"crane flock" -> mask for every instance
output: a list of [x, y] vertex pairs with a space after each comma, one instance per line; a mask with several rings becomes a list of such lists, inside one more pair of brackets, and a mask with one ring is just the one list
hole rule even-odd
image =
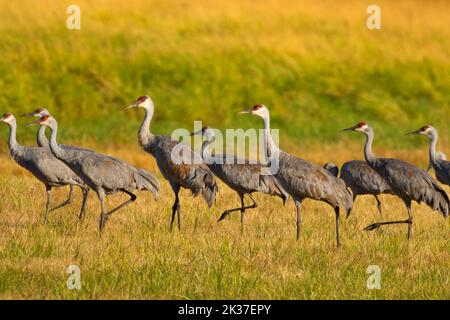
[[[406, 224], [408, 228], [408, 239], [411, 239], [413, 219], [411, 209], [412, 201], [423, 202], [446, 218], [450, 208], [450, 199], [439, 183], [450, 186], [450, 164], [442, 153], [436, 151], [438, 135], [436, 128], [427, 125], [408, 134], [426, 135], [429, 139], [429, 167], [435, 170], [437, 181], [425, 171], [416, 166], [398, 159], [376, 157], [372, 152], [374, 130], [364, 121], [342, 131], [356, 131], [365, 135], [364, 160], [352, 160], [345, 163], [340, 170], [334, 163], [327, 163], [323, 167], [278, 149], [271, 135], [269, 109], [261, 103], [239, 113], [253, 115], [262, 119], [264, 131], [264, 156], [267, 163], [252, 162], [232, 156], [234, 163], [225, 162], [231, 155], [217, 154], [212, 156], [209, 148], [215, 137], [214, 130], [206, 126], [190, 135], [201, 135], [203, 142], [200, 155], [187, 145], [164, 135], [155, 135], [149, 130], [155, 109], [152, 99], [148, 96], [141, 96], [125, 109], [140, 108], [145, 109], [145, 116], [138, 131], [138, 144], [154, 158], [161, 174], [169, 182], [174, 194], [170, 224], [171, 231], [176, 217], [179, 231], [181, 228], [181, 208], [179, 194], [181, 188], [189, 189], [194, 196], [201, 195], [209, 208], [214, 204], [218, 190], [216, 177], [238, 194], [241, 203], [240, 207], [225, 210], [217, 221], [222, 220], [231, 213], [241, 211], [241, 227], [244, 227], [244, 212], [258, 206], [251, 193], [257, 192], [281, 198], [283, 203], [291, 196], [296, 207], [296, 238], [300, 238], [302, 218], [301, 207], [303, 199], [312, 199], [327, 203], [334, 209], [336, 244], [340, 246], [339, 227], [340, 210], [350, 215], [356, 197], [360, 195], [372, 195], [376, 198], [378, 210], [382, 213], [381, 203], [377, 195], [390, 194], [401, 199], [406, 206], [408, 217], [404, 220], [375, 222], [366, 227], [367, 231], [391, 224]], [[83, 197], [79, 218], [83, 219], [89, 190], [94, 190], [100, 203], [99, 231], [103, 230], [106, 222], [112, 213], [136, 201], [135, 189], [149, 191], [156, 199], [160, 190], [159, 183], [155, 175], [112, 156], [98, 153], [92, 150], [57, 143], [58, 123], [48, 110], [40, 108], [20, 116], [38, 117], [30, 125], [38, 125], [37, 147], [21, 146], [16, 140], [17, 122], [13, 114], [5, 113], [0, 120], [9, 126], [8, 148], [11, 158], [44, 184], [47, 194], [44, 221], [48, 222], [48, 213], [71, 203], [74, 185], [82, 190]], [[63, 203], [51, 208], [51, 188], [70, 186], [69, 196]], [[127, 194], [131, 198], [107, 212], [104, 202], [105, 197], [120, 192]], [[278, 167], [274, 173], [268, 168], [272, 161], [277, 161]], [[245, 194], [252, 201], [252, 205], [245, 205], [244, 198]], [[174, 157], [174, 150], [181, 146], [183, 152]], [[51, 130], [50, 139], [45, 134], [46, 127]], [[218, 157], [223, 161], [217, 162]]]

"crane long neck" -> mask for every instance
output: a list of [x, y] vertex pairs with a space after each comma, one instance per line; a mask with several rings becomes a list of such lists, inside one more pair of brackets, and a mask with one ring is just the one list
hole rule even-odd
[[49, 147], [49, 142], [45, 134], [46, 127], [44, 126], [40, 126], [38, 130], [37, 137], [37, 145], [40, 147]]
[[374, 137], [374, 133], [372, 129], [370, 127], [370, 129], [366, 134], [366, 140], [364, 150], [365, 159], [369, 164], [374, 162], [376, 160], [376, 156], [372, 153], [372, 145]]
[[272, 138], [270, 124], [270, 117], [271, 116], [267, 115], [263, 117], [262, 117], [264, 125], [264, 152], [265, 152], [264, 156], [265, 156], [267, 161], [270, 161], [270, 159], [278, 154], [279, 154], [280, 150], [276, 145]]
[[150, 130], [150, 126], [154, 111], [153, 108], [148, 108], [150, 109], [145, 109], [145, 117], [139, 129], [138, 139], [141, 146], [144, 147], [151, 143], [154, 137]]
[[15, 121], [8, 123], [10, 130], [9, 132], [8, 145], [10, 152], [13, 151], [18, 150], [16, 149], [20, 146], [19, 145], [17, 142], [16, 137], [17, 125]]
[[436, 164], [436, 148], [438, 137], [438, 136], [436, 132], [433, 132], [430, 137], [429, 151], [429, 155], [431, 164]]
[[62, 160], [63, 159], [64, 159], [66, 155], [66, 151], [60, 147], [56, 140], [57, 136], [57, 132], [58, 128], [57, 125], [52, 126], [54, 127], [50, 127], [51, 131], [50, 139], [49, 142], [50, 148], [55, 157]]
[[205, 140], [202, 145], [201, 150], [202, 159], [206, 162], [209, 163], [208, 160], [210, 159], [211, 155], [209, 148], [209, 145], [214, 141], [210, 140]]

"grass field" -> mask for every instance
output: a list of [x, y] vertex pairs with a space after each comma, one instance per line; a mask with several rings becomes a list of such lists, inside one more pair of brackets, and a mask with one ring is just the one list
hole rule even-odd
[[[357, 199], [353, 215], [341, 221], [341, 248], [335, 248], [334, 211], [327, 205], [311, 201], [304, 201], [303, 229], [300, 242], [295, 241], [295, 210], [290, 200], [284, 209], [280, 200], [256, 195], [260, 207], [247, 213], [245, 230], [241, 235], [239, 213], [220, 223], [215, 222], [223, 210], [239, 204], [239, 198], [221, 183], [216, 205], [210, 211], [201, 199], [191, 198], [188, 192], [182, 192], [182, 232], [169, 233], [170, 208], [173, 200], [170, 188], [164, 180], [159, 201], [152, 201], [150, 194], [140, 193], [137, 202], [116, 214], [108, 222], [102, 237], [98, 232], [99, 206], [95, 194], [90, 195], [86, 220], [79, 224], [76, 217], [80, 206], [81, 197], [78, 191], [73, 205], [52, 213], [48, 226], [42, 223], [45, 200], [45, 188], [4, 156], [1, 160], [8, 174], [0, 179], [0, 298], [154, 298], [187, 299], [206, 298], [301, 299], [308, 298], [395, 299], [450, 299], [449, 267], [450, 257], [449, 226], [447, 221], [424, 205], [413, 205], [414, 224], [412, 241], [406, 241], [406, 226], [385, 227], [381, 232], [362, 232], [366, 225], [380, 219], [374, 198], [361, 197]], [[130, 149], [106, 150], [126, 160], [156, 171], [152, 160], [135, 146]], [[404, 219], [406, 212], [401, 201], [391, 196], [383, 196], [385, 218]], [[79, 265], [81, 272], [81, 290], [69, 290], [66, 286], [68, 275], [65, 270], [72, 264]], [[368, 290], [366, 286], [368, 275], [366, 271], [369, 265], [378, 265], [381, 269], [381, 290]], [[66, 198], [67, 191], [55, 191], [55, 202], [61, 202]], [[112, 206], [124, 200], [124, 195], [108, 199], [108, 205]], [[405, 151], [391, 154], [400, 157], [421, 157]], [[313, 159], [319, 161], [326, 154], [313, 150]], [[339, 152], [338, 158], [348, 158], [351, 153]]]
[[[450, 223], [424, 205], [413, 204], [413, 240], [406, 241], [406, 226], [392, 226], [373, 233], [361, 231], [366, 225], [380, 219], [374, 198], [358, 198], [352, 217], [341, 220], [341, 248], [335, 247], [333, 210], [325, 204], [305, 200], [301, 241], [295, 241], [295, 213], [291, 201], [284, 208], [278, 199], [256, 195], [260, 207], [247, 213], [245, 231], [241, 234], [238, 214], [220, 223], [215, 222], [225, 208], [239, 204], [239, 198], [221, 183], [216, 204], [209, 210], [203, 202], [182, 191], [182, 233], [168, 231], [173, 196], [167, 183], [160, 175], [152, 158], [137, 146], [137, 130], [143, 113], [121, 110], [141, 94], [151, 95], [157, 105], [152, 131], [167, 134], [180, 127], [191, 129], [193, 120], [202, 120], [215, 128], [260, 127], [262, 123], [253, 117], [236, 116], [235, 112], [260, 102], [270, 107], [273, 128], [280, 128], [281, 148], [317, 163], [342, 162], [362, 157], [363, 138], [356, 134], [340, 134], [339, 130], [366, 119], [376, 130], [374, 152], [380, 156], [397, 157], [425, 168], [428, 163], [425, 138], [404, 137], [404, 133], [429, 123], [440, 130], [439, 150], [450, 153], [450, 3], [443, 1], [376, 1], [382, 11], [382, 30], [370, 31], [366, 28], [366, 1], [203, 1], [12, 1], [0, 0], [0, 109], [18, 114], [43, 106], [48, 108], [60, 122], [60, 142], [86, 146], [118, 157], [156, 173], [163, 187], [156, 203], [149, 194], [139, 193], [137, 202], [111, 217], [102, 236], [97, 232], [99, 207], [95, 194], [90, 193], [86, 220], [76, 221], [81, 199], [78, 189], [73, 204], [51, 214], [49, 225], [42, 224], [45, 199], [44, 187], [9, 158], [6, 142], [7, 126], [0, 126], [0, 298], [88, 299], [97, 298], [214, 299], [218, 298], [283, 299], [450, 299]], [[383, 196], [385, 218], [406, 218], [406, 209], [396, 197]], [[66, 6], [75, 3], [81, 7], [81, 30], [66, 30]], [[82, 290], [67, 290], [67, 267], [72, 264], [80, 266]], [[381, 267], [382, 289], [367, 290], [368, 265]], [[19, 119], [18, 140], [27, 145], [34, 143], [35, 128], [23, 128]], [[54, 202], [64, 201], [68, 190], [55, 190]], [[108, 198], [108, 206], [121, 202], [123, 196]]]

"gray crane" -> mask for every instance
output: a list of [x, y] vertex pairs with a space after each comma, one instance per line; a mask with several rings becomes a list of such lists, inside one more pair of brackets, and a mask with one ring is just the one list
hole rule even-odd
[[[150, 191], [156, 199], [159, 191], [159, 185], [158, 181], [154, 175], [142, 169], [139, 170], [121, 160], [108, 156], [90, 151], [62, 148], [57, 144], [57, 135], [58, 125], [56, 119], [48, 115], [46, 115], [30, 124], [42, 125], [50, 128], [51, 132], [50, 141], [50, 149], [54, 156], [62, 161], [76, 173], [91, 189], [95, 191], [100, 201], [101, 207], [99, 230], [102, 231], [108, 218], [116, 211], [135, 201], [137, 197], [132, 192], [134, 189]], [[130, 199], [107, 212], [106, 213], [104, 202], [105, 196], [114, 194], [118, 192], [122, 192], [129, 195]]]
[[[10, 130], [8, 142], [9, 151], [11, 156], [17, 163], [28, 171], [45, 185], [47, 195], [47, 199], [44, 220], [45, 224], [48, 220], [48, 213], [52, 211], [65, 206], [71, 203], [72, 187], [77, 186], [81, 188], [83, 195], [82, 206], [78, 217], [82, 219], [84, 215], [86, 205], [86, 201], [88, 193], [88, 187], [68, 166], [53, 156], [51, 152], [48, 148], [38, 147], [28, 147], [22, 146], [17, 142], [16, 137], [17, 124], [16, 119], [11, 113], [5, 113], [0, 119], [0, 121], [5, 123], [9, 126]], [[51, 192], [53, 187], [61, 187], [70, 185], [70, 194], [67, 200], [53, 208], [50, 208], [51, 198]]]
[[[46, 126], [39, 126], [37, 133], [37, 138], [36, 142], [39, 147], [49, 148], [49, 142], [45, 134]], [[45, 115], [50, 115], [49, 111], [44, 108], [37, 108], [34, 112], [27, 114], [23, 114], [19, 117], [32, 116], [39, 118]], [[69, 193], [67, 200], [57, 207], [58, 208], [66, 205], [71, 203], [73, 195], [74, 190], [73, 185], [69, 185], [70, 188]], [[78, 148], [78, 147], [63, 145], [59, 145], [63, 148], [69, 148], [83, 150], [90, 151], [92, 150]], [[87, 197], [87, 193], [89, 190], [88, 186], [81, 191], [86, 192], [86, 195], [82, 195]], [[53, 154], [50, 155], [54, 157]]]
[[408, 212], [408, 220], [376, 222], [368, 226], [363, 230], [373, 230], [378, 228], [382, 225], [395, 224], [408, 224], [408, 239], [411, 239], [412, 223], [413, 223], [411, 211], [411, 207], [412, 201], [420, 202], [424, 202], [431, 208], [441, 213], [444, 217], [448, 216], [450, 204], [448, 196], [439, 184], [425, 171], [413, 165], [398, 159], [386, 158], [378, 158], [372, 152], [372, 145], [374, 137], [374, 130], [365, 122], [361, 122], [354, 126], [343, 130], [346, 131], [355, 131], [360, 132], [366, 135], [366, 140], [364, 150], [365, 159], [369, 166], [385, 179], [394, 194], [403, 200]]
[[[373, 195], [377, 202], [377, 207], [380, 214], [382, 214], [382, 205], [377, 195], [384, 194], [392, 194], [392, 191], [386, 181], [363, 160], [353, 160], [347, 162], [342, 165], [339, 176], [351, 190], [353, 195], [353, 202], [355, 202], [357, 196], [362, 195]], [[328, 163], [323, 166], [333, 174], [333, 175], [338, 176], [339, 168], [333, 163]], [[351, 210], [347, 213], [350, 214]]]
[[214, 202], [218, 188], [213, 174], [202, 161], [201, 157], [187, 146], [167, 136], [161, 135], [153, 135], [150, 131], [150, 126], [154, 111], [154, 102], [147, 96], [140, 96], [134, 103], [127, 107], [127, 109], [138, 107], [145, 109], [145, 117], [139, 129], [138, 138], [139, 143], [144, 150], [153, 156], [156, 160], [157, 165], [164, 178], [168, 180], [171, 187], [175, 195], [175, 200], [172, 209], [172, 214], [170, 226], [170, 230], [172, 230], [176, 212], [178, 219], [178, 229], [181, 230], [181, 219], [180, 215], [181, 209], [179, 202], [179, 192], [182, 187], [190, 190], [194, 196], [201, 194], [210, 208]]
[[[202, 135], [204, 140], [201, 153], [203, 159], [213, 173], [229, 187], [239, 195], [241, 202], [241, 207], [225, 210], [220, 217], [218, 221], [223, 220], [226, 216], [235, 211], [241, 211], [241, 228], [244, 224], [244, 213], [246, 209], [257, 208], [256, 200], [252, 197], [252, 193], [259, 192], [273, 196], [277, 196], [281, 198], [284, 204], [288, 197], [288, 195], [274, 176], [270, 172], [268, 167], [260, 163], [251, 163], [246, 159], [239, 159], [235, 156], [220, 154], [216, 154], [212, 157], [208, 146], [215, 141], [215, 135], [213, 129], [205, 126], [198, 131], [190, 135]], [[245, 207], [244, 198], [245, 194], [252, 200], [253, 204]], [[227, 163], [231, 158], [233, 163]]]
[[429, 139], [429, 158], [430, 164], [434, 169], [437, 180], [442, 183], [450, 186], [450, 162], [445, 160], [445, 155], [441, 153], [438, 157], [438, 153], [436, 152], [436, 148], [438, 137], [438, 133], [436, 129], [429, 125], [427, 125], [415, 131], [408, 133], [411, 134], [419, 134], [427, 136]]
[[269, 111], [266, 106], [259, 104], [246, 111], [240, 111], [243, 113], [255, 115], [263, 119], [264, 127], [264, 144], [266, 157], [272, 165], [272, 161], [278, 162], [278, 170], [274, 174], [281, 185], [293, 199], [295, 203], [297, 211], [297, 240], [300, 236], [301, 216], [301, 203], [306, 198], [322, 201], [333, 207], [335, 211], [336, 233], [336, 242], [338, 247], [340, 245], [339, 238], [339, 209], [342, 208], [347, 212], [351, 209], [353, 204], [351, 192], [347, 188], [343, 180], [336, 177], [328, 171], [320, 166], [282, 151], [276, 146], [272, 138], [270, 127], [270, 116]]

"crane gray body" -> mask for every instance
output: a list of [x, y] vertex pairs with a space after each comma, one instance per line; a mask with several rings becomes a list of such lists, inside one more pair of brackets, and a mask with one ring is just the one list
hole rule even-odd
[[[136, 196], [132, 193], [135, 189], [142, 190], [147, 190], [153, 193], [156, 199], [159, 188], [159, 184], [156, 177], [142, 169], [138, 169], [121, 160], [91, 151], [69, 148], [61, 148], [56, 141], [57, 129], [57, 123], [55, 119], [47, 115], [38, 120], [36, 123], [50, 127], [51, 131], [50, 144], [50, 149], [54, 156], [62, 161], [76, 173], [91, 189], [95, 191], [101, 204], [100, 224], [98, 228], [102, 231], [109, 216], [114, 212], [136, 200]], [[123, 192], [129, 195], [131, 199], [106, 213], [104, 206], [104, 197], [107, 195], [112, 195], [118, 192]]]
[[[288, 196], [287, 192], [283, 189], [278, 181], [270, 172], [269, 168], [264, 164], [257, 162], [251, 162], [246, 159], [240, 159], [235, 156], [220, 154], [210, 156], [208, 147], [215, 139], [213, 130], [205, 125], [200, 131], [192, 134], [201, 134], [204, 140], [202, 147], [202, 157], [211, 171], [222, 181], [239, 195], [241, 202], [241, 207], [225, 210], [222, 214], [218, 221], [222, 220], [230, 213], [236, 211], [241, 211], [241, 225], [243, 228], [244, 220], [244, 213], [246, 209], [256, 208], [257, 204], [255, 200], [252, 196], [253, 192], [258, 192], [269, 195], [281, 197], [284, 204]], [[253, 204], [249, 206], [245, 206], [244, 199], [245, 194], [252, 200]]]
[[376, 229], [382, 225], [403, 223], [408, 225], [408, 240], [411, 236], [412, 223], [411, 206], [412, 200], [419, 203], [423, 202], [433, 209], [441, 213], [444, 217], [448, 216], [450, 204], [448, 196], [438, 183], [425, 171], [413, 165], [398, 159], [388, 158], [378, 158], [372, 152], [372, 145], [374, 137], [373, 129], [364, 122], [360, 122], [355, 126], [343, 130], [363, 132], [366, 136], [366, 141], [364, 151], [365, 159], [369, 166], [385, 179], [393, 193], [403, 200], [408, 212], [408, 219], [397, 221], [390, 221], [374, 223], [366, 227], [365, 230], [372, 230]]
[[266, 157], [270, 161], [278, 161], [278, 170], [274, 175], [280, 183], [283, 188], [293, 199], [297, 208], [297, 240], [300, 236], [301, 216], [301, 204], [304, 199], [310, 199], [322, 201], [328, 204], [334, 208], [336, 220], [336, 242], [339, 247], [339, 210], [341, 208], [347, 212], [351, 209], [353, 204], [351, 192], [346, 187], [344, 181], [336, 177], [327, 170], [317, 165], [305, 160], [279, 150], [272, 138], [270, 131], [270, 117], [268, 109], [263, 105], [256, 105], [248, 111], [244, 111], [241, 113], [249, 113], [263, 118], [265, 139], [264, 144]]
[[[71, 199], [73, 186], [77, 186], [81, 188], [83, 193], [83, 199], [79, 217], [82, 218], [85, 210], [86, 200], [88, 190], [86, 185], [81, 178], [74, 173], [68, 166], [54, 156], [48, 148], [42, 147], [26, 147], [18, 144], [16, 138], [16, 120], [12, 114], [5, 114], [2, 119], [7, 115], [6, 122], [10, 128], [10, 134], [8, 143], [10, 155], [17, 164], [24, 168], [45, 185], [47, 196], [46, 210], [43, 221], [47, 222], [49, 212], [71, 203]], [[51, 197], [51, 190], [55, 187], [61, 187], [70, 185], [70, 191], [68, 199], [61, 204], [51, 209], [50, 207]]]
[[[181, 188], [189, 189], [194, 196], [202, 195], [209, 208], [214, 203], [216, 194], [218, 188], [213, 174], [209, 169], [202, 161], [201, 157], [186, 145], [163, 135], [153, 135], [150, 131], [150, 126], [154, 111], [154, 105], [151, 99], [147, 96], [141, 96], [131, 105], [128, 108], [140, 107], [145, 109], [145, 117], [140, 127], [138, 135], [138, 141], [143, 150], [150, 154], [155, 158], [158, 168], [163, 176], [169, 183], [174, 193], [175, 197], [174, 203], [172, 207], [172, 214], [170, 226], [171, 231], [176, 213], [178, 217], [178, 229], [181, 230], [181, 209], [179, 201], [179, 192]], [[179, 149], [183, 150], [180, 155], [176, 150]]]
[[[339, 176], [345, 183], [347, 187], [351, 189], [353, 197], [353, 201], [355, 201], [356, 197], [360, 195], [373, 195], [377, 202], [377, 208], [381, 215], [382, 212], [381, 203], [377, 195], [386, 194], [393, 194], [385, 179], [374, 170], [363, 160], [353, 160], [347, 162], [342, 165]], [[339, 169], [334, 163], [327, 163], [324, 167], [334, 175], [338, 176]]]

